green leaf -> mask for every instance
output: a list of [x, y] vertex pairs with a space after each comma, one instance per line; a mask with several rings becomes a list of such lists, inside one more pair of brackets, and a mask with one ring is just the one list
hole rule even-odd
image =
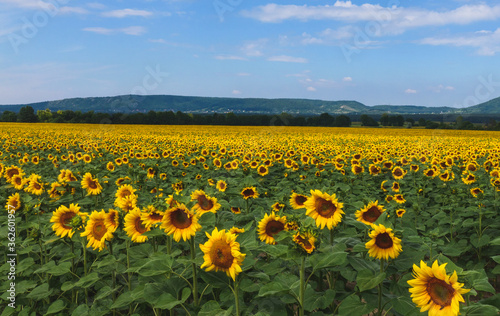
[[360, 299], [356, 294], [352, 294], [344, 299], [341, 303], [338, 311], [340, 316], [361, 316], [366, 315], [373, 311], [373, 310], [368, 304], [362, 303]]
[[309, 312], [310, 312], [316, 309], [324, 309], [328, 307], [333, 301], [335, 297], [335, 291], [329, 289], [325, 292], [316, 292], [309, 287], [310, 291], [306, 291], [305, 296], [304, 309]]
[[489, 305], [485, 305], [477, 303], [476, 303], [462, 309], [461, 314], [468, 316], [477, 316], [494, 315], [498, 315], [498, 314], [500, 310], [497, 308], [493, 306]]
[[490, 245], [498, 245], [496, 246], [500, 245], [500, 237], [498, 237], [496, 238], [490, 242]]
[[41, 273], [46, 272], [55, 276], [60, 276], [70, 272], [71, 264], [70, 262], [63, 262], [59, 265], [57, 265], [54, 261], [50, 261], [44, 265], [40, 268], [35, 271], [34, 273]]
[[379, 273], [375, 275], [374, 275], [373, 271], [369, 270], [365, 270], [358, 272], [358, 274], [356, 280], [359, 291], [362, 292], [373, 288], [380, 284], [380, 283], [384, 281], [386, 274], [384, 273]]
[[495, 256], [491, 257], [491, 260], [492, 258], [495, 262], [500, 263], [500, 255]]
[[81, 304], [83, 305], [80, 305], [75, 309], [71, 315], [74, 316], [86, 316], [88, 315], [90, 310], [88, 306], [85, 304]]
[[37, 287], [32, 290], [26, 297], [35, 300], [39, 300], [44, 299], [48, 297], [52, 294], [53, 290], [54, 289], [49, 289], [49, 285], [48, 283], [44, 283]]
[[[341, 265], [345, 263], [347, 256], [347, 254], [342, 247], [332, 247], [331, 249], [324, 253], [319, 252], [312, 255], [309, 260], [313, 268], [313, 272], [322, 269]], [[344, 247], [345, 249], [345, 245], [341, 245]]]
[[484, 269], [480, 269], [482, 270], [477, 270], [467, 271], [463, 273], [472, 285], [473, 288], [477, 291], [483, 291], [488, 292], [494, 294], [496, 293], [495, 288], [489, 283], [488, 278]]
[[200, 311], [197, 316], [231, 316], [233, 307], [232, 305], [228, 310], [223, 310], [220, 306], [218, 302], [212, 300], [206, 303], [202, 306]]
[[121, 294], [111, 306], [110, 308], [113, 309], [119, 309], [123, 307], [127, 306], [133, 302], [132, 293], [130, 292], [125, 292]]
[[402, 296], [404, 297], [399, 297], [392, 300], [391, 301], [394, 311], [406, 316], [410, 316], [414, 315], [416, 316], [421, 314], [419, 308], [413, 303], [411, 298], [406, 296]]
[[259, 292], [257, 297], [261, 297], [280, 294], [288, 292], [290, 288], [279, 282], [273, 281], [267, 284], [266, 284], [260, 288]]
[[96, 295], [95, 300], [95, 301], [100, 300], [107, 297], [120, 288], [116, 287], [115, 289], [111, 289], [111, 287], [107, 286], [102, 287], [104, 288], [99, 289], [99, 290]]
[[65, 310], [65, 304], [63, 300], [57, 300], [49, 306], [49, 307], [46, 314], [44, 315], [48, 315], [56, 313], [62, 311], [64, 308]]
[[37, 286], [38, 283], [36, 281], [30, 280], [25, 280], [18, 282], [16, 285], [16, 295], [24, 293], [33, 288]]
[[100, 279], [97, 272], [92, 272], [86, 276], [82, 277], [79, 281], [75, 283], [75, 286], [86, 288], [90, 287], [92, 285]]

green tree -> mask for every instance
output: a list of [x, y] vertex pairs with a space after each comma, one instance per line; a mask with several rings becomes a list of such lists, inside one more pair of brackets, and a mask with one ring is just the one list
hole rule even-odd
[[49, 122], [51, 121], [53, 116], [51, 110], [48, 108], [44, 110], [38, 110], [37, 113], [38, 121], [41, 122]]
[[21, 108], [18, 115], [18, 121], [21, 122], [26, 122], [30, 123], [34, 122], [38, 122], [38, 118], [34, 110], [31, 106], [25, 106]]
[[378, 126], [378, 122], [370, 116], [363, 114], [360, 118], [362, 127], [363, 126]]
[[4, 111], [1, 116], [0, 121], [5, 122], [16, 122], [17, 120], [17, 115], [15, 112], [9, 111]]
[[351, 120], [348, 116], [344, 115], [340, 115], [336, 117], [335, 116], [335, 121], [334, 126], [339, 127], [350, 127], [351, 125]]

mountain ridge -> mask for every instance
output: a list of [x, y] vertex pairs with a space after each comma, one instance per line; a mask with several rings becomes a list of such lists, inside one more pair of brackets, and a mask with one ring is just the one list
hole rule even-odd
[[211, 97], [168, 95], [121, 95], [117, 96], [97, 97], [81, 97], [13, 105], [0, 105], [0, 112], [7, 111], [18, 112], [22, 106], [32, 106], [35, 111], [49, 108], [51, 111], [68, 110], [85, 112], [89, 111], [109, 113], [131, 113], [155, 111], [168, 111], [190, 113], [227, 113], [232, 112], [236, 114], [277, 114], [285, 112], [290, 114], [307, 115], [314, 115], [325, 113], [337, 115], [342, 114], [381, 114], [385, 113], [394, 114], [500, 114], [500, 97], [472, 106], [464, 108], [442, 107], [430, 107], [411, 105], [380, 105], [368, 106], [358, 101], [350, 100], [329, 101], [313, 99], [279, 98], [251, 98]]

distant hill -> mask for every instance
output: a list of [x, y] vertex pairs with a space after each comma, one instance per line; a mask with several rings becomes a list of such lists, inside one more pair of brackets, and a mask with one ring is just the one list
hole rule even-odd
[[238, 114], [246, 113], [251, 114], [275, 114], [285, 112], [290, 114], [313, 115], [324, 113], [329, 113], [333, 115], [346, 114], [380, 114], [384, 113], [397, 114], [500, 114], [500, 97], [487, 102], [466, 108], [457, 109], [449, 107], [431, 107], [408, 105], [384, 105], [368, 106], [356, 101], [329, 101], [305, 99], [294, 99], [282, 98], [276, 99], [254, 98], [232, 98], [160, 95], [150, 95], [146, 96], [134, 95], [123, 95], [121, 96], [77, 98], [40, 102], [28, 104], [8, 105], [0, 105], [0, 113], [7, 110], [17, 112], [23, 106], [29, 105], [37, 111], [48, 108], [52, 111], [67, 110], [86, 112], [90, 111], [110, 113], [135, 113], [139, 112], [146, 113], [150, 111], [168, 111], [190, 113], [227, 113], [232, 112]]

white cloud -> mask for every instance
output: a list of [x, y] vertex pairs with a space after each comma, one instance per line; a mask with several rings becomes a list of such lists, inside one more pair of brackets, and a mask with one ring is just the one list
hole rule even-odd
[[153, 13], [149, 11], [144, 10], [126, 9], [123, 9], [119, 10], [115, 10], [107, 12], [102, 13], [102, 16], [107, 17], [122, 18], [130, 16], [150, 17]]
[[279, 56], [273, 56], [268, 58], [267, 60], [270, 61], [286, 62], [299, 63], [306, 63], [309, 61], [305, 58], [288, 56], [286, 55], [281, 55]]
[[52, 16], [59, 13], [64, 14], [72, 13], [83, 14], [87, 14], [88, 12], [85, 8], [75, 7], [62, 6], [56, 1], [27, 0], [0, 0], [0, 4], [6, 5], [10, 7], [27, 10], [42, 10], [46, 12]]
[[237, 60], [246, 61], [247, 59], [243, 57], [239, 56], [231, 55], [218, 55], [213, 58], [220, 60]]
[[489, 31], [482, 31], [467, 35], [455, 37], [447, 37], [449, 38], [441, 37], [430, 37], [422, 39], [418, 43], [422, 44], [438, 46], [443, 45], [449, 46], [464, 47], [473, 47], [477, 49], [475, 53], [479, 55], [492, 56], [496, 54], [496, 53], [500, 52], [500, 28], [499, 28], [493, 32]]
[[307, 86], [307, 91], [311, 91], [312, 92], [316, 91], [316, 88], [315, 88], [311, 86], [309, 86], [308, 88]]
[[120, 33], [137, 36], [146, 33], [146, 28], [139, 26], [132, 26], [130, 27], [113, 29], [109, 28], [99, 27], [88, 27], [83, 29], [83, 31], [92, 32], [104, 35], [110, 35]]
[[[373, 25], [366, 25], [374, 29], [369, 32], [376, 36], [387, 34], [402, 34], [406, 29], [427, 26], [437, 26], [453, 24], [463, 25], [478, 22], [495, 20], [500, 18], [500, 5], [477, 4], [473, 5], [463, 5], [455, 9], [436, 11], [418, 8], [391, 6], [385, 7], [378, 4], [368, 4], [356, 5], [348, 1], [338, 1], [333, 5], [281, 5], [273, 3], [256, 7], [251, 10], [242, 11], [243, 16], [267, 23], [277, 23], [289, 20], [307, 21], [312, 20], [332, 20], [348, 22], [373, 22]], [[344, 36], [340, 33], [333, 35]]]
[[252, 57], [259, 57], [263, 55], [263, 50], [268, 40], [266, 39], [258, 39], [260, 40], [250, 41], [246, 42], [241, 49], [242, 53], [246, 55]]
[[342, 80], [342, 81], [347, 82], [351, 82], [352, 81], [352, 77], [344, 77]]
[[240, 95], [241, 93], [241, 91], [240, 90], [236, 90], [236, 89], [232, 91], [232, 94], [235, 95]]
[[418, 92], [416, 90], [412, 89], [406, 89], [404, 92], [408, 94], [415, 94]]
[[90, 8], [99, 10], [103, 10], [106, 9], [106, 5], [105, 5], [101, 3], [95, 2], [91, 2], [93, 3], [87, 3], [86, 5]]
[[440, 85], [433, 87], [430, 88], [430, 90], [435, 91], [433, 92], [439, 93], [443, 91], [452, 91], [456, 89], [452, 86], [445, 86], [441, 84]]
[[63, 14], [72, 14], [70, 13], [79, 14], [88, 14], [89, 12], [89, 11], [83, 8], [77, 7], [70, 7], [64, 6], [66, 7], [61, 7], [58, 12], [58, 13]]
[[149, 42], [154, 43], [166, 44], [167, 42], [163, 39], [148, 39]]

